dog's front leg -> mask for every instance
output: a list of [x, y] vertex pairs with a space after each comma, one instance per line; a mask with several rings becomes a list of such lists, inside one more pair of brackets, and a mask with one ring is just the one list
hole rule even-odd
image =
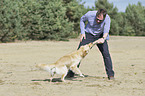
[[78, 74], [82, 77], [84, 77], [84, 76], [81, 72], [79, 68], [76, 67], [78, 66], [72, 66], [70, 67], [72, 71]]
[[84, 77], [84, 75], [82, 74], [79, 76]]

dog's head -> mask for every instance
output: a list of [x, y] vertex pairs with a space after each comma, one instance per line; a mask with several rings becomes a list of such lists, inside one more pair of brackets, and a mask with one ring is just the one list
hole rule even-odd
[[79, 48], [82, 49], [86, 51], [90, 50], [92, 48], [93, 44], [94, 43], [91, 43], [84, 45]]
[[94, 44], [93, 43], [89, 43], [88, 45], [90, 49], [92, 48]]
[[94, 46], [92, 45], [94, 44], [91, 43], [87, 44], [83, 46], [81, 46], [79, 50], [81, 50], [83, 52], [82, 57], [84, 57], [88, 54], [89, 50]]

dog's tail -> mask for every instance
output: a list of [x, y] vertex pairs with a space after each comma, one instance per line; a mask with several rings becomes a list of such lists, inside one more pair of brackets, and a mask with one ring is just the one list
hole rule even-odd
[[36, 67], [42, 70], [49, 71], [50, 70], [50, 66], [47, 64], [37, 64]]
[[46, 65], [47, 67], [47, 64], [37, 64], [36, 67], [39, 68], [43, 69]]
[[55, 68], [54, 64], [37, 64], [36, 67], [46, 71], [53, 71], [51, 70]]

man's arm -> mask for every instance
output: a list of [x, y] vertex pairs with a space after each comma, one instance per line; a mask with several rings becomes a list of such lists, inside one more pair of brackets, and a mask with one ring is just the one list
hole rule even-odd
[[80, 41], [81, 43], [83, 38], [86, 39], [85, 32], [85, 23], [87, 20], [87, 16], [86, 18], [87, 13], [81, 17], [80, 23], [81, 35]]
[[88, 11], [86, 14], [82, 16], [80, 20], [80, 24], [81, 34], [85, 34], [85, 23], [88, 19], [87, 20]]
[[105, 42], [106, 39], [109, 33], [111, 20], [110, 19], [109, 15], [107, 15], [105, 19], [105, 23], [104, 27], [103, 36], [102, 38], [98, 39], [98, 43], [100, 43], [100, 44]]
[[108, 33], [104, 33], [103, 37], [99, 39], [98, 39], [96, 43], [100, 44], [104, 43], [108, 35]]

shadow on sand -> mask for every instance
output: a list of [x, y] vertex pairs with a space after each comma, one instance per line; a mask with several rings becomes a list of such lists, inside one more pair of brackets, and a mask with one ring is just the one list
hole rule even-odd
[[[106, 78], [104, 77], [98, 77], [94, 76], [84, 75], [84, 77], [79, 77], [78, 73], [77, 75], [76, 73], [75, 76], [70, 78], [66, 77], [65, 80], [76, 81], [84, 81], [82, 80], [78, 80], [78, 78], [94, 78], [99, 79]], [[45, 80], [39, 79], [35, 79], [30, 81], [38, 82], [36, 81], [40, 82], [38, 81], [50, 82], [50, 79], [43, 79]], [[53, 78], [51, 82], [62, 82], [61, 78]]]
[[[30, 81], [38, 82], [36, 81], [40, 82], [38, 81], [50, 82], [50, 79], [43, 79], [45, 80], [39, 79], [35, 79]], [[69, 78], [65, 78], [65, 80], [78, 81], [83, 81], [81, 80], [76, 80], [77, 77], [73, 77]], [[62, 82], [61, 78], [53, 78], [51, 82]]]

